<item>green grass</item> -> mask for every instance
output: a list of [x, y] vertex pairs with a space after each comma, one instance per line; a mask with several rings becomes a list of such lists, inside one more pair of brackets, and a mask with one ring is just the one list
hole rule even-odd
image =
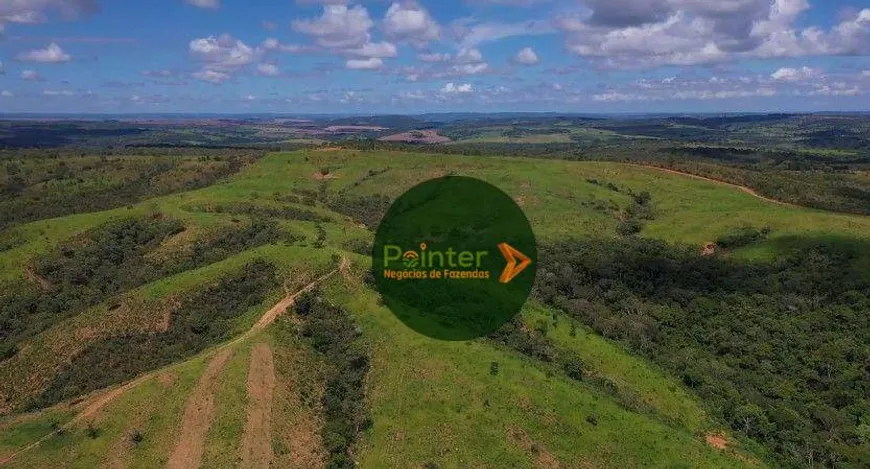
[[607, 340], [596, 334], [586, 326], [575, 321], [563, 314], [550, 310], [543, 306], [532, 304], [523, 311], [523, 321], [529, 328], [535, 328], [544, 323], [549, 338], [562, 347], [577, 351], [594, 374], [604, 377], [616, 385], [620, 392], [636, 397], [646, 406], [652, 407], [663, 422], [681, 426], [697, 436], [712, 429], [712, 422], [700, 402], [678, 383], [652, 364], [631, 355], [620, 345]]
[[[578, 352], [597, 374], [615, 384], [621, 395], [637, 397], [644, 408], [633, 412], [596, 387], [555, 375], [526, 358], [482, 340], [460, 343], [435, 341], [413, 333], [377, 302], [374, 292], [336, 276], [326, 295], [349, 308], [362, 328], [364, 341], [371, 347], [372, 368], [367, 391], [375, 425], [363, 435], [355, 453], [362, 467], [420, 466], [430, 461], [446, 467], [533, 467], [538, 459], [549, 455], [566, 465], [578, 462], [601, 467], [741, 467], [742, 461], [731, 453], [712, 450], [702, 441], [705, 431], [718, 428], [696, 398], [662, 370], [578, 325], [573, 336], [569, 319], [545, 309], [531, 304], [522, 315], [530, 327], [544, 321], [552, 342]], [[418, 182], [450, 173], [476, 177], [501, 187], [524, 208], [541, 243], [586, 235], [614, 237], [620, 213], [633, 203], [626, 190], [650, 192], [656, 218], [646, 223], [640, 235], [699, 246], [742, 224], [773, 228], [769, 239], [728, 254], [746, 259], [769, 259], [797, 248], [788, 241], [796, 236], [823, 239], [867, 239], [870, 235], [870, 218], [772, 204], [728, 186], [620, 163], [555, 161], [523, 158], [477, 157], [315, 149], [269, 155], [223, 184], [148, 200], [127, 208], [42, 220], [14, 227], [10, 232], [26, 242], [0, 254], [0, 282], [24, 278], [26, 262], [71, 237], [116, 218], [159, 212], [178, 218], [199, 236], [246, 216], [193, 210], [204, 204], [239, 202], [277, 206], [276, 196], [300, 189], [353, 196], [384, 195], [394, 198]], [[170, 452], [186, 397], [204, 366], [202, 355], [173, 371], [175, 378], [169, 387], [152, 378], [107, 407], [96, 421], [102, 435], [91, 440], [80, 426], [17, 459], [14, 467], [95, 467], [117, 456], [137, 467], [160, 467]], [[182, 292], [194, 290], [255, 258], [265, 257], [293, 287], [331, 268], [347, 239], [370, 239], [372, 234], [319, 202], [313, 207], [299, 206], [333, 218], [324, 225], [327, 247], [314, 250], [315, 222], [280, 220], [279, 226], [308, 239], [291, 247], [281, 243], [253, 248], [213, 264], [155, 281], [123, 295], [120, 299], [138, 305], [139, 322], [154, 321], [160, 306]], [[218, 407], [205, 454], [210, 468], [234, 465], [244, 420], [245, 381], [250, 343], [239, 346], [227, 366], [216, 400]], [[62, 351], [60, 337], [95, 328], [117, 334], [126, 325], [103, 304], [65, 321], [24, 344], [31, 349], [18, 372], [3, 375], [26, 380], [28, 366]], [[6, 417], [0, 424], [0, 455], [41, 437], [52, 420], [68, 421], [72, 412], [58, 407], [34, 415]], [[316, 416], [316, 399], [283, 398], [273, 429], [287, 437], [291, 422]], [[283, 292], [275, 291], [266, 301], [240, 316], [235, 333], [243, 333]], [[135, 447], [125, 440], [132, 426], [141, 427], [146, 441]], [[285, 335], [266, 334], [274, 345], [300, 346]], [[334, 178], [322, 181], [312, 176], [326, 166]], [[276, 355], [302, 360], [306, 354], [276, 351]], [[278, 453], [290, 447], [286, 439], [274, 439]], [[586, 180], [615, 183], [620, 193]], [[278, 373], [287, 383], [294, 374], [286, 368]], [[595, 203], [617, 207], [616, 211], [594, 209]], [[498, 375], [489, 374], [490, 363], [499, 362]], [[352, 255], [359, 268], [365, 267], [365, 257]], [[315, 379], [316, 371], [306, 370], [306, 379]], [[371, 169], [386, 171], [369, 177]]]
[[254, 341], [246, 341], [235, 348], [233, 355], [226, 364], [222, 373], [222, 377], [215, 392], [214, 402], [215, 408], [214, 419], [207, 435], [207, 443], [202, 461], [202, 467], [213, 468], [234, 468], [238, 466], [240, 450], [245, 423], [247, 400], [247, 392], [246, 388], [251, 346]]
[[[156, 378], [149, 379], [112, 402], [92, 419], [78, 424], [61, 435], [54, 436], [39, 446], [38, 450], [26, 452], [13, 461], [10, 467], [33, 468], [53, 467], [86, 468], [98, 467], [116, 460], [130, 468], [150, 468], [162, 466], [172, 448], [187, 397], [205, 366], [205, 357], [200, 357], [172, 371], [172, 381], [168, 384], [162, 383]], [[140, 431], [145, 439], [139, 444], [133, 444], [130, 437], [134, 430]], [[88, 422], [100, 431], [96, 438], [91, 438], [86, 432]]]
[[[363, 328], [365, 340], [371, 345], [373, 366], [368, 394], [375, 426], [364, 435], [358, 455], [362, 467], [419, 467], [431, 461], [443, 467], [534, 467], [541, 453], [548, 453], [564, 464], [582, 461], [595, 467], [685, 467], [726, 468], [743, 467], [739, 459], [710, 448], [689, 429], [669, 426], [655, 418], [626, 410], [608, 397], [586, 386], [559, 375], [552, 375], [528, 360], [483, 341], [461, 342], [436, 341], [410, 331], [385, 308], [377, 306], [374, 292], [344, 283], [333, 283], [327, 295], [350, 308]], [[518, 432], [526, 434], [531, 444], [514, 441], [511, 435]], [[489, 371], [491, 362], [499, 362], [499, 373], [493, 377]], [[587, 421], [594, 417], [598, 424]]]

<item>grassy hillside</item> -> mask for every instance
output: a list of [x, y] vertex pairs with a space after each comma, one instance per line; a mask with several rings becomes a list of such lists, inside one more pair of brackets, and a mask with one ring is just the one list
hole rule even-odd
[[[217, 346], [245, 333], [271, 305], [337, 266], [343, 256], [352, 266], [319, 286], [319, 297], [345, 312], [359, 328], [356, 340], [365, 351], [369, 365], [365, 385], [365, 406], [371, 421], [361, 426], [352, 454], [361, 467], [553, 467], [735, 467], [763, 466], [774, 458], [771, 451], [736, 433], [672, 372], [601, 336], [559, 309], [531, 302], [521, 314], [522, 330], [534, 334], [555, 350], [578, 354], [586, 368], [583, 379], [575, 379], [544, 361], [491, 338], [457, 343], [435, 341], [414, 333], [394, 317], [362, 279], [367, 266], [366, 244], [388, 201], [418, 182], [450, 173], [481, 178], [503, 189], [523, 207], [543, 245], [582, 236], [605, 240], [639, 236], [700, 247], [742, 227], [770, 228], [767, 237], [718, 253], [728, 259], [761, 262], [800, 250], [795, 238], [862, 240], [870, 238], [870, 219], [775, 204], [726, 185], [619, 163], [548, 161], [518, 158], [474, 157], [321, 149], [269, 155], [225, 182], [200, 189], [152, 198], [129, 207], [36, 221], [6, 229], [0, 236], [20, 241], [0, 254], [0, 295], [10, 298], [24, 287], [39, 297], [54, 298], [62, 288], [40, 284], [44, 276], [35, 260], [61, 252], [66, 245], [111, 223], [158, 214], [183, 226], [142, 253], [143, 262], [181, 267], [106, 294], [38, 330], [21, 332], [16, 352], [0, 362], [0, 373], [11, 378], [0, 385], [0, 459], [59, 428], [103, 395], [100, 391], [35, 412], [25, 413], [60, 373], [68, 375], [88, 346], [144, 333], [163, 333], [189, 300], [258, 258], [274, 266], [276, 283], [254, 302], [211, 313], [228, 319], [226, 330], [177, 355], [176, 366], [158, 362], [115, 377], [110, 384], [119, 385], [154, 368], [160, 369], [97, 411], [17, 457], [11, 467], [42, 467], [49, 460], [59, 467], [155, 467], [182, 455], [198, 457], [204, 467], [233, 467], [245, 458], [246, 432], [267, 431], [251, 422], [249, 407], [264, 398], [252, 396], [245, 380], [262, 378], [252, 364], [256, 344], [267, 344], [274, 364], [268, 430], [272, 461], [282, 467], [317, 467], [326, 464], [335, 446], [327, 430], [335, 417], [328, 410], [330, 356], [311, 344], [304, 315], [288, 314], [269, 327], [218, 351]], [[182, 421], [197, 412], [185, 410], [190, 400], [210, 401], [214, 410], [192, 427]], [[267, 238], [238, 238], [255, 222], [271, 222], [275, 235]], [[727, 448], [712, 448], [707, 438], [721, 433]], [[192, 437], [193, 450], [178, 443]]]

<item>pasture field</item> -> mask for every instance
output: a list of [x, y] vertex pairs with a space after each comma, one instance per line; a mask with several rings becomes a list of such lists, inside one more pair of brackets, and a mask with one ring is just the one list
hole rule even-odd
[[[141, 251], [147, 265], [178, 265], [160, 275], [109, 293], [25, 336], [11, 355], [0, 360], [0, 462], [48, 434], [48, 438], [9, 461], [8, 467], [159, 467], [168, 464], [185, 428], [185, 407], [212, 358], [228, 349], [230, 354], [208, 391], [214, 400], [201, 445], [201, 467], [237, 467], [242, 461], [248, 407], [252, 400], [246, 387], [254, 346], [268, 346], [274, 359], [274, 389], [270, 414], [272, 462], [281, 467], [327, 467], [331, 459], [330, 418], [324, 411], [324, 382], [330, 358], [314, 353], [305, 332], [307, 318], [292, 307], [264, 330], [251, 330], [266, 310], [336, 268], [340, 272], [315, 284], [318, 297], [348, 312], [369, 358], [364, 400], [371, 418], [350, 447], [359, 467], [437, 467], [720, 468], [777, 466], [775, 453], [726, 421], [673, 372], [550, 305], [532, 299], [519, 315], [520, 330], [541, 336], [552, 348], [578, 354], [587, 368], [583, 379], [573, 379], [551, 364], [491, 338], [446, 343], [415, 334], [392, 315], [366, 281], [373, 226], [390, 201], [418, 182], [446, 175], [478, 177], [502, 189], [523, 208], [542, 246], [579, 238], [615, 240], [631, 236], [698, 248], [740, 228], [766, 229], [769, 234], [757, 241], [717, 252], [723, 262], [764, 263], [798, 254], [807, 239], [841, 245], [870, 243], [870, 217], [834, 213], [773, 202], [725, 184], [622, 163], [368, 151], [327, 147], [269, 154], [210, 186], [130, 201], [110, 209], [17, 223], [0, 233], [10, 246], [0, 252], [0, 296], [26, 290], [48, 296], [62, 285], [45, 285], [37, 260], [59, 255], [73, 242], [88, 244], [88, 236], [108, 223], [159, 215], [183, 228]], [[188, 303], [204, 292], [215, 292], [214, 307], [224, 329], [174, 354], [175, 361], [118, 372], [107, 389], [88, 388], [86, 395], [38, 406], [39, 398], [89, 347], [142, 334], [155, 338], [172, 331], [171, 323], [189, 313], [193, 325], [214, 319]], [[273, 266], [274, 277], [244, 303], [223, 301], [215, 289], [259, 260]], [[81, 419], [82, 412], [116, 388], [144, 375], [140, 381]], [[239, 234], [261, 222], [271, 237]], [[723, 435], [727, 448], [708, 445], [710, 435]], [[870, 266], [870, 252], [856, 254], [856, 264]], [[622, 231], [627, 221], [637, 221], [637, 232], [627, 235]]]

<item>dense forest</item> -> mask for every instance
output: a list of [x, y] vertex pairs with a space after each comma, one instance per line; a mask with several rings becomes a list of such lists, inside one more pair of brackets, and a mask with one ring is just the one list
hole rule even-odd
[[[870, 308], [870, 274], [864, 268], [868, 244], [838, 239], [787, 239], [780, 241], [791, 255], [769, 263], [746, 263], [717, 256], [699, 256], [696, 246], [674, 246], [658, 241], [629, 237], [618, 240], [582, 239], [557, 243], [542, 249], [535, 296], [543, 302], [563, 310], [606, 337], [619, 341], [670, 370], [703, 399], [707, 407], [735, 430], [765, 444], [785, 467], [870, 467]], [[764, 235], [762, 230], [730, 234], [725, 243], [746, 244]]]

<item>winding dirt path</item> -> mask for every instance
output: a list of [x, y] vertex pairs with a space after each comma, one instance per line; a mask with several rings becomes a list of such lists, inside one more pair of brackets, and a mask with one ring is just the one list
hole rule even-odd
[[795, 206], [795, 205], [785, 202], [767, 197], [760, 194], [752, 188], [718, 179], [711, 178], [683, 171], [651, 165], [637, 164], [627, 163], [628, 165], [638, 167], [652, 169], [667, 173], [689, 177], [732, 187], [761, 200], [779, 205], [788, 206]]
[[[240, 343], [268, 326], [295, 301], [298, 296], [313, 289], [318, 284], [330, 278], [341, 270], [345, 270], [349, 264], [349, 260], [343, 256], [340, 266], [321, 276], [296, 292], [285, 297], [263, 315], [251, 329], [235, 339], [216, 348], [211, 352], [219, 352]], [[97, 396], [74, 418], [60, 428], [66, 431], [79, 423], [93, 416], [108, 404], [128, 391], [163, 372], [177, 368], [199, 357], [195, 356], [190, 359], [170, 365], [164, 368], [147, 373], [114, 389], [110, 389]], [[56, 432], [51, 432], [23, 448], [0, 460], [0, 466], [6, 465], [22, 454], [37, 447], [54, 436]]]
[[247, 381], [247, 389], [249, 401], [247, 409], [247, 417], [243, 436], [240, 467], [244, 469], [269, 469], [273, 459], [271, 422], [272, 414], [272, 401], [276, 380], [272, 351], [268, 345], [261, 343], [255, 346], [252, 350]]
[[181, 422], [181, 433], [165, 467], [169, 469], [195, 469], [200, 467], [201, 461], [205, 446], [205, 439], [212, 422], [214, 414], [214, 397], [221, 373], [232, 353], [232, 348], [227, 348], [217, 353], [209, 362], [204, 373], [200, 377], [193, 391], [188, 398]]

